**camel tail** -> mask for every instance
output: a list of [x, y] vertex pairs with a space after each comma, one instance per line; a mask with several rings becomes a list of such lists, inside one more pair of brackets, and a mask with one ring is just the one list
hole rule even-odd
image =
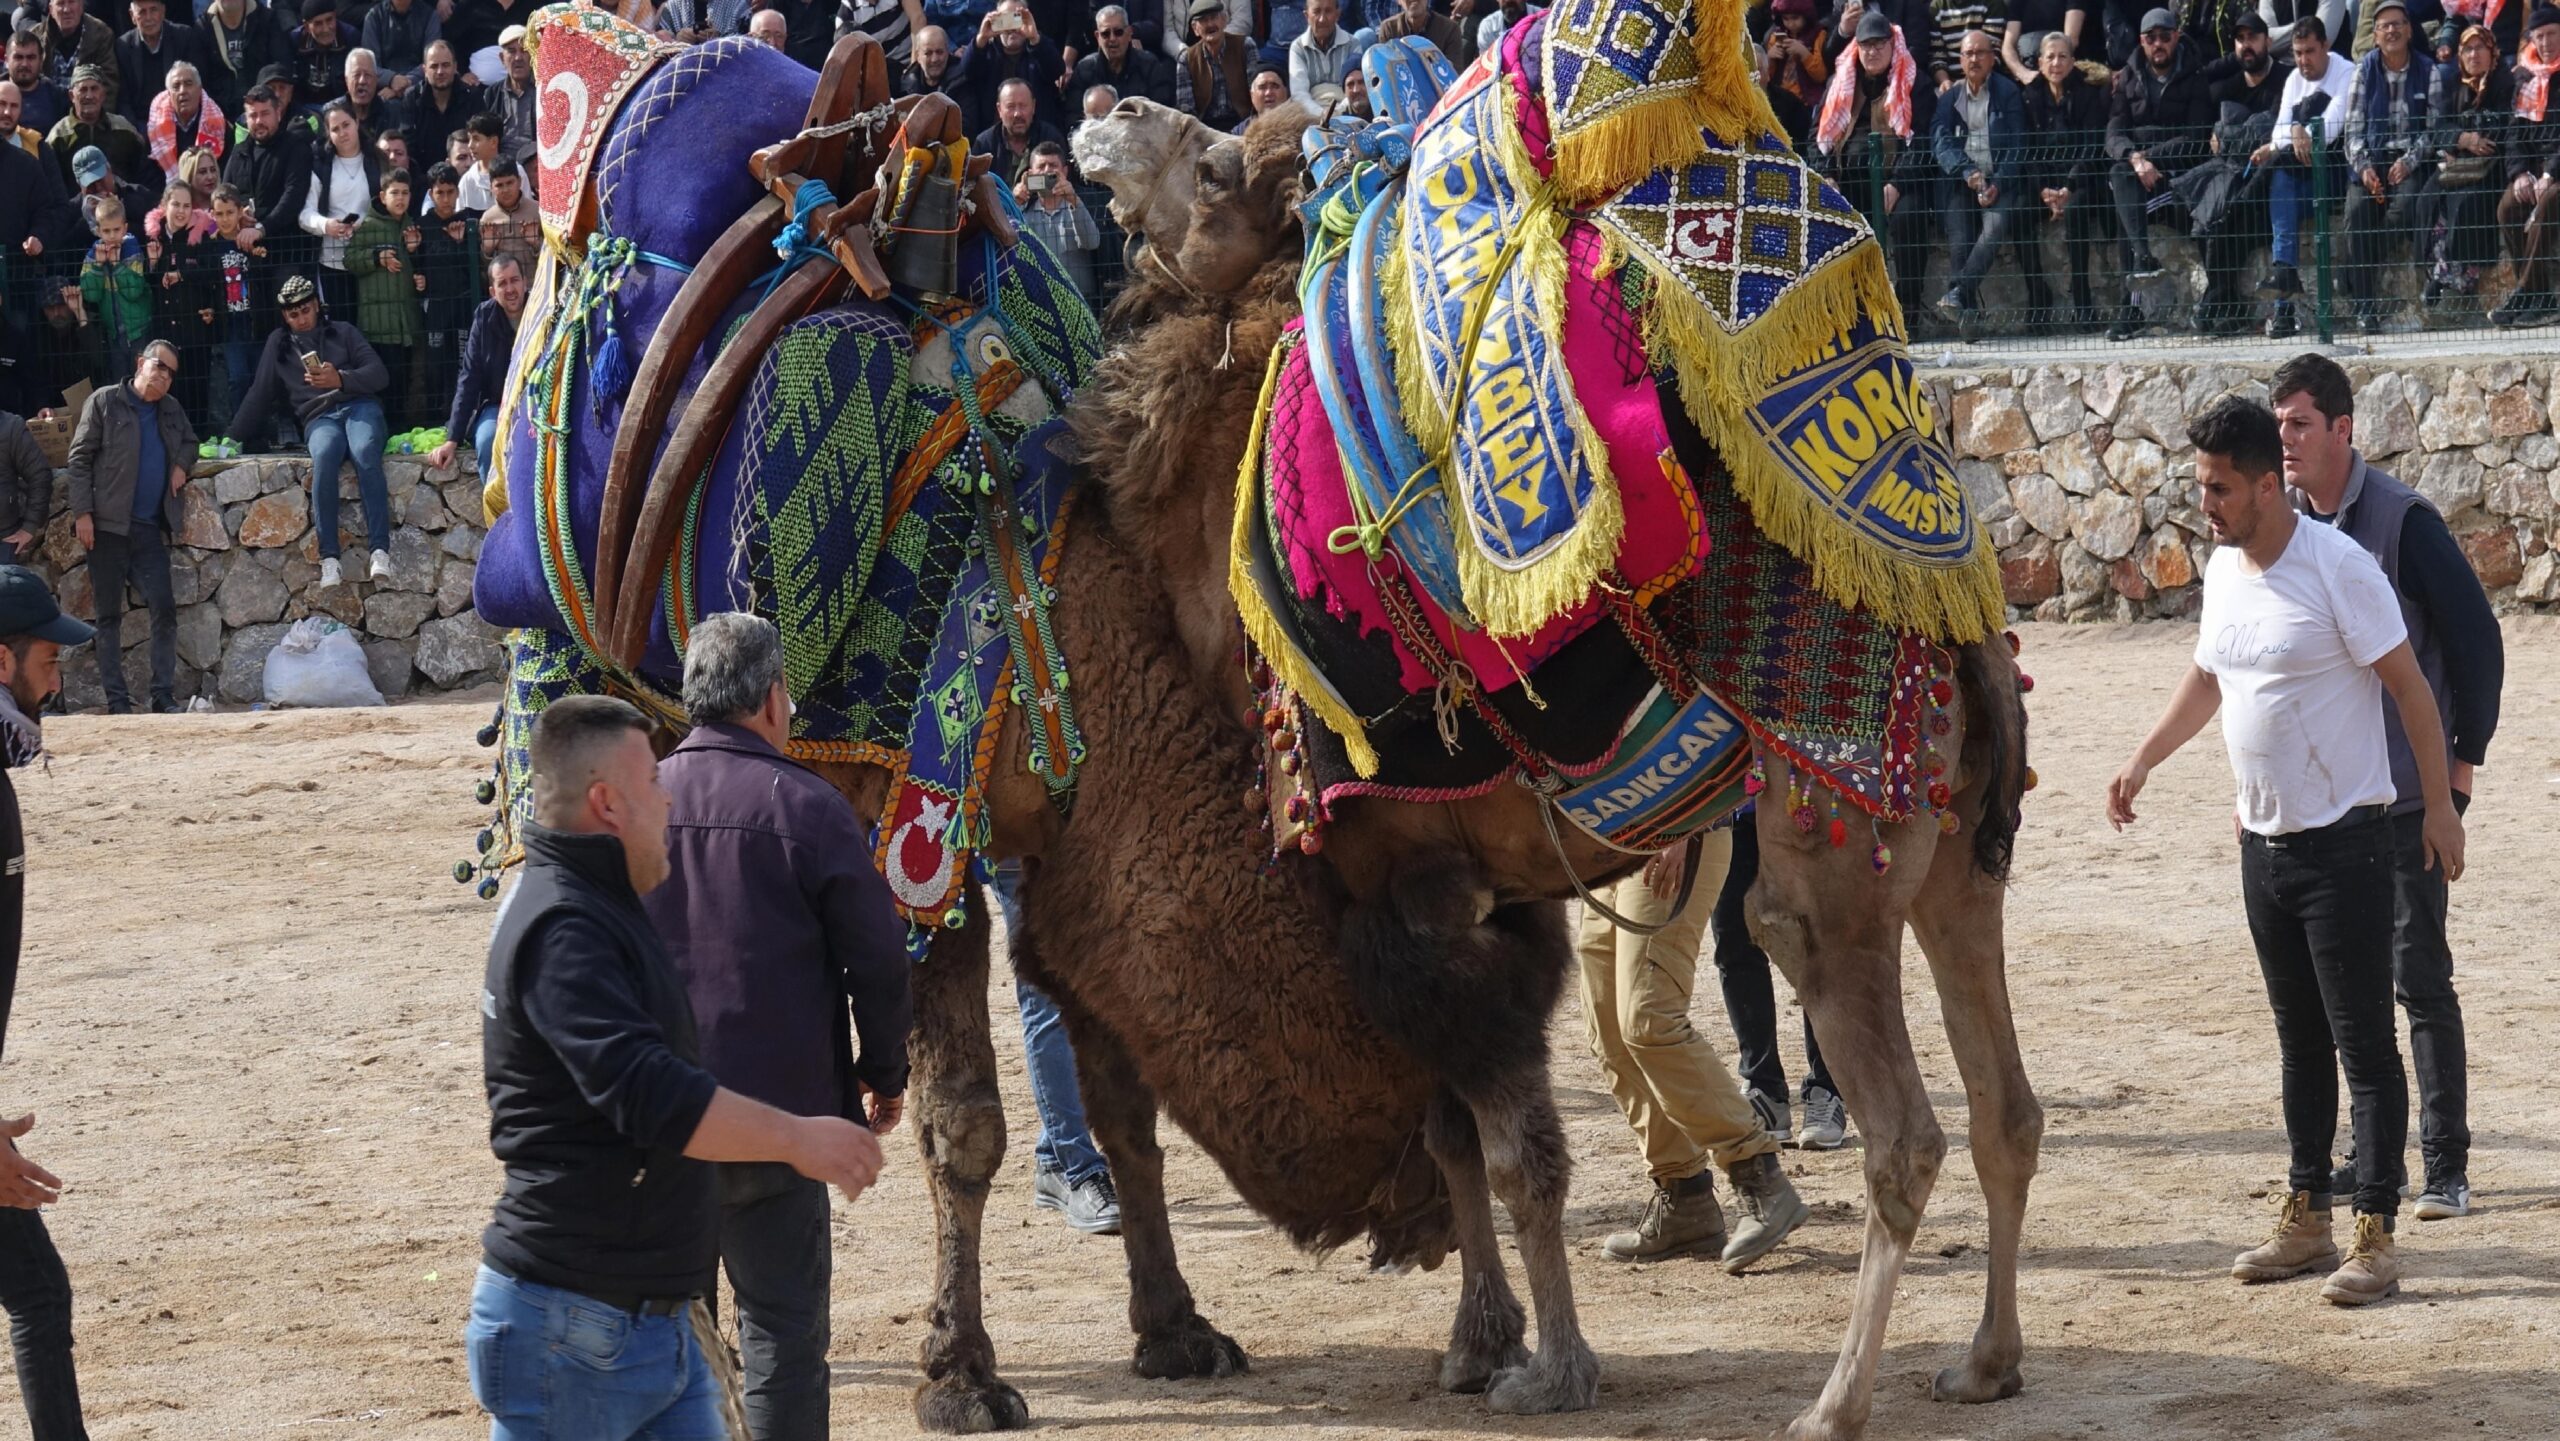
[[2006, 882], [2010, 873], [2027, 774], [2026, 721], [2018, 670], [2004, 641], [1996, 637], [1962, 647], [1958, 655], [1958, 676], [1966, 703], [1968, 770], [1978, 757], [1983, 780], [1981, 814], [1973, 819], [1972, 844], [1976, 868], [1995, 882]]

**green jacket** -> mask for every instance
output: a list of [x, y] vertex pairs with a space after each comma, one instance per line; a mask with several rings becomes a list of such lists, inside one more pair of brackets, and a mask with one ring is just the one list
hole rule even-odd
[[127, 347], [138, 346], [150, 334], [154, 303], [142, 243], [128, 232], [120, 258], [111, 266], [96, 260], [94, 246], [84, 254], [78, 281], [92, 322], [110, 343]]
[[[422, 299], [417, 284], [417, 254], [406, 247], [403, 234], [413, 223], [413, 217], [391, 218], [377, 203], [357, 225], [346, 250], [346, 267], [357, 288], [357, 328], [379, 348], [405, 349], [416, 343], [423, 329]], [[397, 259], [398, 270], [385, 269], [382, 263], [385, 250]]]

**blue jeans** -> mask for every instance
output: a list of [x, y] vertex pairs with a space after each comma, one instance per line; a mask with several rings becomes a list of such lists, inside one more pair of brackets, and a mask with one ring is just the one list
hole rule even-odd
[[728, 1441], [719, 1388], [695, 1340], [688, 1314], [637, 1316], [573, 1292], [510, 1278], [481, 1266], [464, 1335], [473, 1398], [492, 1416], [492, 1441]]
[[[2270, 180], [2269, 199], [2272, 230], [2271, 259], [2274, 264], [2298, 267], [2303, 229], [2309, 219], [2314, 199], [2315, 177], [2311, 168], [2295, 163], [2279, 162]], [[2338, 193], [2338, 186], [2333, 182], [2327, 187], [2332, 196]], [[2331, 181], [2336, 180], [2336, 170], [2332, 165]]]
[[391, 545], [383, 454], [389, 427], [381, 404], [372, 398], [361, 398], [310, 421], [307, 430], [313, 473], [313, 498], [319, 554], [328, 559], [339, 554], [340, 474], [345, 463], [352, 457], [357, 469], [361, 504], [370, 549], [387, 551]]
[[[492, 404], [483, 408], [471, 423], [470, 439], [478, 467], [477, 475], [485, 483], [492, 473], [499, 409], [498, 405]], [[461, 438], [448, 436], [449, 441]]]
[[[1083, 1108], [1072, 1046], [1054, 1003], [1030, 983], [1016, 979], [1029, 1083], [1042, 1128], [1034, 1153], [1039, 1169], [1059, 1172], [1071, 1187], [1107, 1171], [1107, 1163], [1092, 1138]], [[1009, 936], [1019, 923], [1019, 868], [1009, 863], [989, 869], [990, 886], [1003, 912]]]

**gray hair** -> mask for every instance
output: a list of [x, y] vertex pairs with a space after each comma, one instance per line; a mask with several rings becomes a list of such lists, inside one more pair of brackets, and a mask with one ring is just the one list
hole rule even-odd
[[180, 72], [184, 72], [188, 79], [202, 85], [201, 73], [192, 63], [181, 60], [170, 65], [164, 75], [164, 85], [174, 82]]
[[735, 722], [760, 710], [775, 684], [783, 680], [784, 662], [778, 629], [768, 620], [744, 612], [725, 612], [708, 616], [693, 627], [686, 650], [682, 682], [682, 697], [689, 720], [696, 726]]
[[1095, 23], [1099, 25], [1115, 18], [1124, 26], [1130, 25], [1130, 17], [1123, 7], [1115, 4], [1102, 7], [1095, 12]]

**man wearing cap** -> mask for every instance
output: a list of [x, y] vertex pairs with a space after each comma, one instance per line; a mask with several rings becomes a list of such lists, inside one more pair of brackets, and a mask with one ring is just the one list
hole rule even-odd
[[203, 13], [199, 38], [206, 89], [226, 115], [239, 117], [244, 97], [266, 67], [285, 63], [291, 55], [292, 41], [286, 25], [263, 0], [219, 0]]
[[294, 31], [294, 70], [298, 103], [317, 108], [345, 95], [345, 63], [352, 46], [339, 24], [338, 0], [306, 0], [301, 11], [303, 24]]
[[1189, 0], [1188, 11], [1192, 40], [1179, 59], [1175, 74], [1176, 108], [1193, 115], [1218, 133], [1226, 133], [1240, 120], [1247, 103], [1251, 46], [1241, 37], [1227, 32], [1228, 14], [1225, 0]]
[[113, 92], [106, 72], [85, 64], [76, 71], [71, 88], [72, 111], [54, 125], [47, 138], [75, 191], [95, 182], [74, 176], [72, 163], [80, 150], [95, 147], [118, 176], [137, 183], [158, 178], [157, 168], [150, 164], [147, 141], [132, 123], [109, 108]]
[[[37, 1208], [58, 1201], [63, 1183], [16, 1146], [36, 1125], [31, 1113], [0, 1122], [0, 1306], [9, 1314], [16, 1373], [33, 1441], [78, 1441], [85, 1437], [73, 1355], [73, 1299], [67, 1272]], [[39, 575], [19, 565], [0, 565], [0, 1048], [4, 1046], [18, 977], [25, 909], [26, 836], [10, 772], [30, 765], [43, 754], [40, 727], [43, 711], [60, 689], [60, 652], [91, 639], [91, 627], [64, 615]]]
[[1881, 8], [1864, 7], [1853, 24], [1851, 48], [1831, 77], [1814, 122], [1815, 148], [1823, 167], [1868, 217], [1872, 227], [1887, 238], [1895, 291], [1906, 314], [1917, 312], [1928, 256], [1925, 197], [1933, 186], [1937, 167], [1926, 143], [1913, 143], [1931, 132], [1938, 97], [1897, 25]]
[[2116, 208], [2126, 286], [2124, 305], [2109, 338], [2127, 339], [2146, 325], [2132, 289], [2132, 281], [2162, 273], [2147, 240], [2148, 216], [2155, 198], [2174, 195], [2170, 183], [2206, 157], [2213, 110], [2206, 86], [2182, 45], [2177, 16], [2163, 7], [2145, 13], [2139, 34], [2139, 54], [2115, 75], [2105, 145], [2110, 161], [2109, 184]]
[[116, 64], [113, 28], [97, 17], [86, 14], [84, 0], [46, 0], [43, 22], [35, 30], [42, 47], [45, 76], [68, 89], [75, 70], [82, 66], [99, 66], [109, 85], [108, 101], [113, 104]]
[[2254, 304], [2242, 298], [2242, 275], [2253, 252], [2268, 241], [2266, 195], [2269, 177], [2263, 169], [2249, 169], [2247, 160], [2273, 132], [2277, 107], [2292, 69], [2289, 59], [2278, 58], [2270, 43], [2267, 21], [2252, 8], [2237, 15], [2229, 25], [2228, 52], [2200, 68], [2217, 116], [2210, 143], [2214, 159], [2190, 172], [2179, 188], [2192, 205], [2203, 193], [2204, 169], [2217, 166], [2225, 175], [2226, 197], [2218, 216], [2198, 239], [2207, 281], [2192, 316], [2195, 331], [2202, 335], [2226, 334], [2250, 327]]
[[1448, 15], [1435, 13], [1430, 0], [1399, 0], [1396, 12], [1377, 27], [1377, 38], [1382, 41], [1411, 36], [1424, 38], [1440, 49], [1453, 67], [1463, 70], [1473, 58], [1474, 46], [1466, 25]]
[[2543, 4], [2529, 15], [2525, 47], [2517, 54], [2515, 116], [2506, 141], [2507, 189], [2498, 206], [2498, 219], [2517, 270], [2516, 287], [2489, 318], [2500, 326], [2515, 327], [2547, 323], [2560, 306], [2554, 294], [2553, 253], [2560, 245], [2560, 108], [2552, 105], [2553, 76], [2560, 75], [2560, 8]]
[[317, 287], [307, 275], [292, 275], [281, 284], [278, 299], [284, 325], [271, 334], [228, 432], [233, 437], [258, 437], [279, 399], [290, 405], [306, 435], [312, 463], [315, 536], [322, 559], [321, 585], [333, 587], [341, 582], [339, 506], [340, 472], [349, 459], [356, 465], [373, 581], [390, 579], [390, 529], [383, 455], [389, 427], [379, 396], [389, 383], [388, 368], [365, 337], [347, 322], [323, 319]]
[[2368, 334], [2381, 330], [2381, 271], [2389, 242], [2414, 235], [2419, 192], [2433, 151], [2427, 134], [2433, 66], [2420, 58], [2406, 0], [2378, 0], [2370, 17], [2374, 44], [2356, 64], [2343, 102], [2347, 187], [2344, 215], [2350, 258], [2343, 286], [2352, 299], [2358, 328]]
[[141, 348], [131, 379], [92, 392], [83, 405], [69, 449], [67, 472], [75, 537], [87, 552], [98, 627], [98, 663], [110, 714], [128, 714], [134, 709], [119, 649], [128, 579], [151, 613], [150, 704], [153, 713], [175, 712], [177, 620], [168, 549], [177, 497], [197, 456], [198, 439], [179, 402], [169, 393], [181, 362], [175, 345], [156, 339]]
[[534, 174], [538, 145], [535, 115], [536, 96], [532, 64], [525, 44], [526, 32], [522, 25], [510, 25], [500, 32], [497, 44], [506, 73], [502, 82], [489, 88], [484, 110], [500, 119], [503, 127], [502, 152], [515, 158], [528, 177]]
[[44, 531], [49, 520], [54, 474], [53, 468], [20, 414], [0, 409], [0, 563], [26, 564], [41, 552]]

